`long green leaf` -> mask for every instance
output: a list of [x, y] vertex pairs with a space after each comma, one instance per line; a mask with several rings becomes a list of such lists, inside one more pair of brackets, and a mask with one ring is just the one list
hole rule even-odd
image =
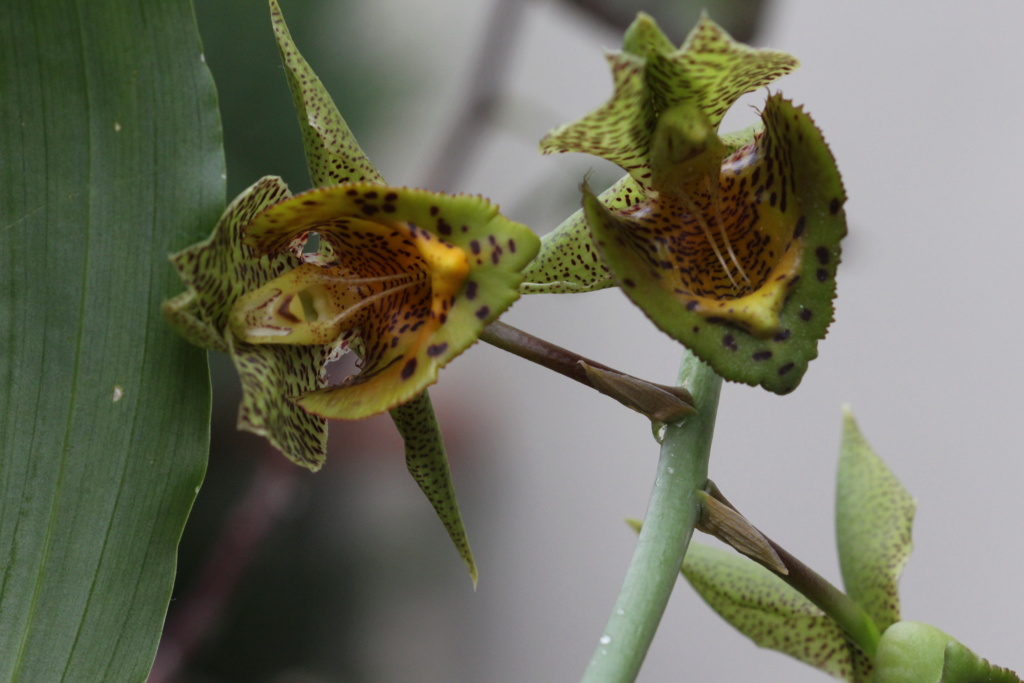
[[174, 575], [177, 541], [204, 472], [208, 440], [209, 383], [203, 351], [191, 347], [164, 326], [159, 303], [179, 287], [166, 255], [208, 232], [223, 206], [223, 158], [215, 91], [203, 58], [189, 0], [37, 0], [7, 4], [0, 28], [0, 681], [144, 681], [157, 645]]
[[728, 551], [695, 543], [690, 545], [681, 571], [701, 597], [725, 620], [759, 646], [784, 653], [844, 681], [866, 681], [870, 680], [871, 664], [863, 654], [847, 641], [840, 627], [808, 599], [763, 567], [748, 559]]

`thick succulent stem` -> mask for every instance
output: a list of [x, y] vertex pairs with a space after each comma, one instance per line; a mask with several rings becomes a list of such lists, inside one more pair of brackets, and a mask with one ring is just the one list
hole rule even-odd
[[722, 379], [688, 351], [682, 360], [678, 383], [692, 394], [696, 412], [679, 421], [666, 426], [655, 480], [646, 515], [636, 548], [617, 600], [583, 679], [584, 683], [619, 683], [634, 680], [642, 664], [679, 574], [688, 544], [701, 513], [701, 493], [707, 481], [708, 462]]

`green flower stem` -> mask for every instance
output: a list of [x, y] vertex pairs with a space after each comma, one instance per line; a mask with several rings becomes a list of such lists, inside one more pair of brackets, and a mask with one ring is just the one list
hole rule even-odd
[[634, 680], [646, 655], [672, 590], [680, 574], [683, 558], [701, 511], [699, 492], [703, 490], [707, 481], [708, 463], [722, 379], [689, 352], [685, 353], [679, 373], [679, 384], [691, 392], [697, 412], [666, 427], [655, 482], [635, 552], [613, 610], [583, 679], [584, 683], [620, 683]]
[[486, 327], [480, 336], [481, 340], [520, 357], [540, 365], [604, 393], [600, 387], [594, 385], [589, 376], [584, 365], [631, 378], [672, 395], [692, 405], [692, 397], [685, 388], [657, 384], [634, 378], [610, 367], [589, 359], [497, 320]]
[[[747, 555], [774, 573], [827, 614], [860, 649], [870, 658], [874, 658], [882, 635], [873, 619], [852, 599], [772, 540], [760, 532], [763, 537], [782, 561], [788, 571], [787, 575], [780, 573], [769, 564], [760, 561], [755, 557]], [[707, 493], [717, 500], [735, 510], [734, 506], [722, 495], [713, 482], [709, 481], [706, 489]]]

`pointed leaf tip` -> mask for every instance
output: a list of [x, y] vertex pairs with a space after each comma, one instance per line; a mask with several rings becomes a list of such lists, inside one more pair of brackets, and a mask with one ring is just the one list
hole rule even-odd
[[911, 532], [916, 504], [914, 500], [864, 438], [850, 411], [847, 407], [844, 411], [843, 437], [837, 478], [836, 513], [837, 542], [842, 576], [847, 594], [866, 611], [882, 631], [900, 619], [900, 601], [898, 591], [898, 579], [912, 549]]

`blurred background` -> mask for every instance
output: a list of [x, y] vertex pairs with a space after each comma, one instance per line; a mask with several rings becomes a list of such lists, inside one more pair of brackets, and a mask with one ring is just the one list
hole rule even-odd
[[[754, 524], [828, 578], [839, 583], [832, 519], [842, 403], [851, 404], [863, 431], [918, 502], [913, 553], [901, 583], [904, 618], [935, 623], [996, 664], [1024, 671], [1024, 533], [1021, 384], [1024, 379], [1024, 330], [1020, 310], [1024, 240], [1015, 203], [1024, 193], [1024, 40], [1024, 4], [1001, 2], [912, 4], [736, 0], [706, 3], [709, 14], [740, 39], [793, 53], [804, 65], [772, 88], [806, 107], [823, 130], [845, 179], [850, 230], [840, 271], [836, 320], [800, 388], [786, 398], [732, 383], [724, 387], [710, 475]], [[481, 575], [476, 592], [441, 525], [405, 470], [400, 441], [388, 417], [332, 425], [328, 463], [317, 475], [290, 466], [259, 439], [234, 430], [239, 386], [228, 359], [213, 355], [215, 410], [210, 468], [182, 543], [179, 579], [153, 681], [313, 683], [400, 681], [572, 681], [582, 674], [613, 604], [636, 539], [623, 518], [643, 516], [658, 454], [646, 420], [597, 393], [480, 343], [446, 369], [431, 393], [444, 430], [456, 488]], [[281, 0], [294, 38], [389, 183], [484, 194], [501, 204], [505, 213], [544, 234], [578, 206], [578, 183], [590, 171], [594, 186], [611, 183], [621, 172], [584, 155], [539, 156], [535, 145], [548, 129], [586, 114], [611, 96], [611, 81], [602, 50], [618, 48], [623, 27], [642, 9], [653, 15], [677, 44], [695, 22], [701, 6], [687, 2], [565, 1]], [[221, 93], [230, 198], [264, 174], [281, 174], [295, 192], [309, 187], [297, 125], [262, 0], [195, 0], [205, 55]], [[537, 295], [521, 299], [503, 320], [624, 371], [667, 384], [675, 377], [681, 349], [614, 290], [571, 296]], [[822, 681], [826, 676], [780, 654], [760, 650], [721, 621], [684, 582], [678, 583], [640, 681]], [[766, 92], [746, 96], [721, 126], [727, 132], [751, 124]], [[468, 101], [478, 116], [462, 119]]]

